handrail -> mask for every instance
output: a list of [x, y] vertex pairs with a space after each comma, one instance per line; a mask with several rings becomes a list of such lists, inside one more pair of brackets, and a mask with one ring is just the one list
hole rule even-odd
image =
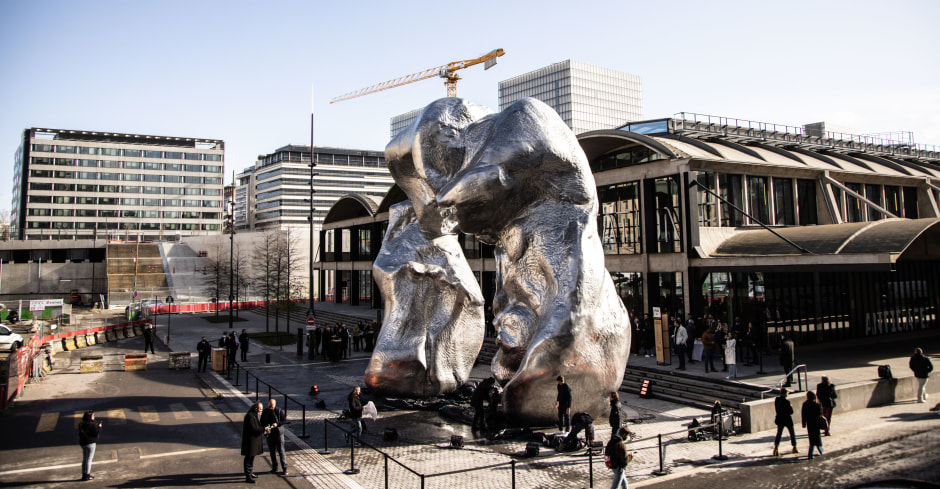
[[[803, 390], [802, 384], [805, 383], [808, 389], [809, 387], [807, 369], [806, 364], [801, 364], [796, 366], [789, 372], [784, 375], [778, 382], [768, 389], [761, 392], [761, 399], [764, 399], [764, 394], [769, 393], [779, 388], [783, 384], [795, 373], [797, 373], [798, 387], [796, 393]], [[796, 372], [802, 370], [802, 377]]]

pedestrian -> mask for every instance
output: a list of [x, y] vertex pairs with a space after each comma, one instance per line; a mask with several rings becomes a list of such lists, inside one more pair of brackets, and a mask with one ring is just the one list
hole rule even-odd
[[801, 410], [802, 426], [807, 429], [807, 434], [809, 443], [808, 460], [814, 459], [813, 452], [814, 447], [818, 449], [820, 457], [823, 453], [823, 448], [821, 438], [822, 420], [822, 412], [820, 404], [817, 400], [816, 394], [812, 391], [808, 391]]
[[748, 327], [742, 320], [741, 316], [736, 316], [732, 326], [731, 331], [738, 343], [738, 348], [736, 352], [738, 356], [736, 360], [744, 360], [743, 355], [745, 348], [743, 348], [744, 344], [744, 339], [746, 336]]
[[342, 346], [342, 359], [348, 359], [348, 356], [351, 355], [351, 341], [349, 330], [344, 324], [340, 324], [340, 335]]
[[723, 372], [728, 370], [727, 363], [725, 359], [725, 350], [728, 334], [727, 324], [719, 323], [715, 332], [715, 354], [721, 359], [723, 366]]
[[219, 340], [218, 344], [218, 348], [226, 348], [226, 347], [228, 336], [223, 332], [220, 339]]
[[781, 342], [780, 345], [780, 362], [787, 376], [785, 386], [790, 387], [792, 384], [792, 376], [791, 372], [795, 363], [795, 346], [792, 340], [787, 339], [786, 334], [781, 334], [780, 337]]
[[918, 384], [917, 399], [918, 403], [925, 403], [927, 399], [928, 395], [926, 391], [926, 386], [929, 375], [933, 369], [933, 365], [929, 358], [925, 356], [921, 348], [915, 348], [914, 353], [909, 362], [909, 367], [913, 372]]
[[238, 342], [234, 331], [228, 335], [228, 337], [226, 340], [225, 345], [227, 349], [228, 359], [228, 367], [230, 370], [236, 362], [236, 354], [238, 350]]
[[715, 343], [714, 339], [715, 335], [715, 327], [713, 323], [702, 335], [701, 338], [703, 346], [703, 354], [702, 359], [705, 369], [705, 373], [709, 373], [710, 369], [713, 373], [716, 370], [713, 364], [713, 356], [715, 347]]
[[79, 426], [79, 439], [83, 454], [82, 467], [82, 481], [86, 481], [94, 479], [91, 473], [92, 462], [96, 450], [96, 446], [101, 429], [101, 422], [95, 419], [94, 412], [89, 410], [84, 413], [82, 420]]
[[347, 397], [349, 417], [351, 426], [351, 433], [352, 439], [349, 441], [358, 447], [360, 443], [360, 438], [362, 431], [362, 420], [363, 404], [360, 395], [361, 390], [358, 385], [353, 387], [353, 389]]
[[249, 336], [246, 329], [243, 329], [239, 337], [239, 343], [241, 354], [241, 361], [245, 362], [249, 361], [247, 357], [249, 349]]
[[751, 366], [760, 362], [759, 357], [758, 345], [759, 341], [759, 329], [751, 322], [749, 322], [747, 332], [744, 338], [744, 342], [750, 354], [750, 358], [745, 360], [745, 366]]
[[838, 396], [835, 385], [831, 383], [828, 376], [822, 376], [821, 381], [817, 386], [816, 391], [816, 397], [821, 407], [822, 415], [826, 420], [826, 424], [824, 428], [824, 436], [830, 436], [832, 411], [837, 405], [835, 400]]
[[286, 417], [282, 409], [276, 407], [276, 403], [275, 399], [269, 399], [268, 405], [261, 415], [260, 422], [268, 431], [266, 437], [271, 461], [272, 473], [277, 473], [278, 457], [280, 457], [280, 464], [283, 476], [287, 476], [288, 472], [285, 452], [284, 433], [280, 428], [287, 424]]
[[360, 346], [362, 326], [362, 321], [359, 321], [354, 328], [352, 332], [352, 338], [353, 348], [354, 352], [360, 352]]
[[605, 464], [614, 472], [611, 489], [628, 489], [628, 483], [625, 470], [628, 464], [633, 459], [633, 454], [627, 452], [624, 440], [630, 436], [630, 431], [625, 427], [621, 427], [608, 443], [605, 449]]
[[644, 314], [644, 336], [643, 340], [646, 346], [645, 353], [645, 357], [655, 357], [655, 329], [653, 321], [648, 314]]
[[489, 377], [478, 384], [471, 396], [470, 404], [474, 411], [474, 416], [472, 424], [472, 432], [487, 433], [486, 414], [484, 407], [485, 402], [490, 398], [490, 391], [495, 383], [495, 377]]
[[321, 350], [321, 346], [323, 331], [320, 324], [317, 324], [313, 332], [313, 342], [312, 349], [313, 347], [314, 357], [320, 355], [322, 356]]
[[262, 411], [262, 402], [254, 402], [246, 414], [243, 423], [243, 435], [242, 440], [241, 453], [244, 457], [244, 471], [246, 479], [246, 483], [255, 483], [254, 479], [258, 477], [253, 471], [253, 464], [255, 456], [263, 454], [262, 435], [268, 431], [262, 427], [259, 416]]
[[694, 363], [693, 360], [694, 340], [690, 340], [693, 338], [697, 338], [697, 326], [693, 315], [690, 313], [685, 325], [687, 334], [689, 339], [686, 343], [686, 356], [689, 363]]
[[205, 372], [207, 367], [208, 360], [211, 352], [211, 344], [207, 340], [205, 336], [202, 336], [201, 341], [197, 345], [198, 359], [197, 372]]
[[145, 327], [143, 331], [144, 343], [144, 354], [149, 349], [151, 353], [155, 353], [154, 350], [155, 330], [152, 323], [148, 323]]
[[621, 402], [618, 392], [612, 391], [609, 396], [610, 411], [609, 418], [609, 423], [611, 430], [612, 437], [615, 436], [622, 424]]
[[563, 376], [559, 375], [556, 379], [557, 383], [557, 393], [555, 406], [558, 414], [558, 427], [559, 431], [570, 431], [571, 426], [570, 415], [572, 400], [572, 391], [569, 385], [566, 384]]
[[727, 378], [732, 380], [737, 378], [736, 357], [736, 348], [737, 344], [736, 333], [731, 332], [725, 343], [725, 361], [726, 365], [729, 369], [729, 374]]
[[675, 342], [677, 349], [677, 354], [679, 361], [679, 365], [678, 370], [686, 370], [686, 351], [688, 339], [689, 338], [687, 329], [681, 322], [677, 321], [677, 326], [675, 332]]
[[781, 388], [779, 396], [775, 400], [774, 404], [775, 410], [775, 419], [774, 421], [777, 426], [777, 430], [774, 443], [773, 456], [779, 456], [778, 446], [780, 442], [783, 429], [787, 428], [792, 446], [792, 453], [799, 453], [797, 446], [797, 442], [792, 418], [793, 410], [791, 403], [787, 398], [789, 391], [785, 388]]

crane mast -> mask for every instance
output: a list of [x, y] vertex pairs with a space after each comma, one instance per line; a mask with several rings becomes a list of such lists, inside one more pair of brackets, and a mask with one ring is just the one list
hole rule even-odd
[[484, 69], [488, 69], [495, 65], [498, 57], [505, 54], [504, 49], [496, 49], [484, 55], [470, 60], [457, 61], [391, 80], [347, 93], [329, 100], [331, 104], [412, 83], [430, 78], [437, 77], [443, 78], [447, 92], [447, 97], [457, 97], [456, 84], [461, 78], [456, 71], [485, 62]]

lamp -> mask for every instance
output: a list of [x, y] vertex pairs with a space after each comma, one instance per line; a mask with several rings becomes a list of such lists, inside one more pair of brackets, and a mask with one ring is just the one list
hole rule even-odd
[[230, 244], [230, 279], [229, 310], [229, 328], [233, 330], [233, 323], [234, 277], [234, 236], [235, 232], [234, 225], [234, 185], [233, 187], [233, 194], [229, 202], [229, 207], [227, 216], [226, 216], [229, 222]]

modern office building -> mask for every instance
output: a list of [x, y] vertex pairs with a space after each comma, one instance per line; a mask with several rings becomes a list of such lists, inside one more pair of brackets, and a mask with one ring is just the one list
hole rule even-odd
[[19, 239], [92, 239], [104, 237], [126, 240], [170, 240], [183, 236], [219, 232], [222, 218], [224, 142], [220, 140], [56, 129], [33, 128], [24, 130], [21, 144], [16, 153], [12, 209], [13, 235]]
[[[773, 344], [776, 333], [787, 333], [800, 344], [876, 336], [940, 326], [940, 147], [862, 136], [809, 132], [800, 127], [683, 113], [671, 118], [633, 123], [617, 129], [593, 131], [578, 135], [596, 182], [599, 204], [598, 226], [608, 269], [632, 318], [657, 309], [672, 317], [713, 315], [718, 320], [732, 322], [738, 317], [759, 327], [765, 345]], [[320, 239], [337, 244], [316, 256], [321, 270], [320, 300], [359, 302], [368, 294], [374, 308], [383, 307], [376, 288], [368, 288], [372, 266], [387, 222], [389, 207], [407, 198], [396, 185], [377, 207], [364, 205], [362, 200], [348, 197], [337, 202], [324, 223]], [[467, 236], [459, 237], [488, 303], [492, 299], [496, 272], [492, 249]]]
[[499, 111], [503, 110], [516, 100], [526, 97], [536, 98], [552, 107], [576, 135], [592, 130], [613, 129], [629, 122], [642, 119], [642, 82], [640, 76], [572, 60], [567, 60], [499, 82]]
[[392, 117], [390, 121], [390, 140], [394, 139], [402, 130], [409, 126], [414, 119], [422, 112], [423, 108], [420, 108]]
[[[310, 145], [287, 145], [259, 158], [254, 165], [236, 176], [235, 201], [235, 215], [236, 229], [261, 230], [266, 228], [298, 225], [307, 226], [309, 222], [311, 203], [311, 188]], [[384, 153], [376, 151], [315, 147], [316, 165], [313, 180], [313, 190], [314, 224], [319, 225], [331, 207], [340, 197], [350, 194], [357, 194], [378, 200], [382, 198], [394, 182], [385, 164]]]

